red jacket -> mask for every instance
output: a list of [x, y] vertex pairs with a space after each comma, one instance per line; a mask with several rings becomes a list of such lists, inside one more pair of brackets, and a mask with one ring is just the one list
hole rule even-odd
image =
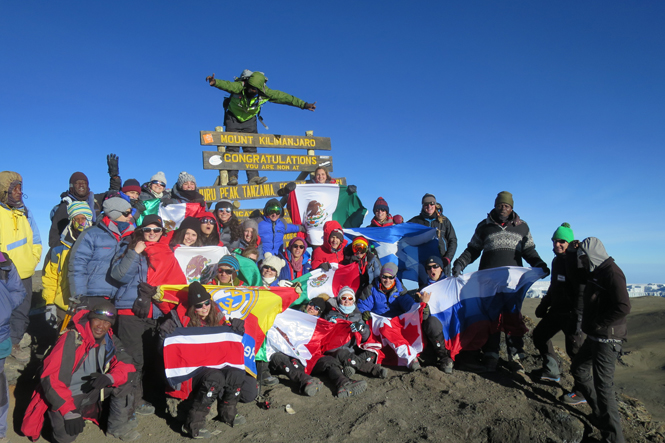
[[348, 242], [345, 238], [337, 251], [333, 252], [329, 243], [329, 236], [334, 230], [338, 230], [342, 231], [342, 226], [336, 221], [332, 220], [325, 223], [324, 228], [323, 245], [315, 250], [312, 255], [312, 263], [311, 265], [312, 269], [317, 269], [323, 262], [334, 263], [340, 263], [344, 258], [344, 248]]
[[[75, 329], [70, 330], [59, 338], [52, 350], [44, 360], [43, 368], [40, 381], [40, 385], [34, 393], [26, 412], [21, 429], [22, 433], [34, 441], [39, 438], [43, 425], [45, 414], [49, 408], [63, 415], [76, 409], [69, 385], [72, 376], [92, 349], [99, 347], [88, 324], [87, 310], [81, 310], [73, 318]], [[117, 387], [127, 382], [129, 374], [136, 371], [133, 364], [120, 361], [116, 358], [111, 329], [105, 338], [106, 348], [105, 373], [113, 378], [113, 386]], [[95, 421], [96, 417], [83, 417]]]

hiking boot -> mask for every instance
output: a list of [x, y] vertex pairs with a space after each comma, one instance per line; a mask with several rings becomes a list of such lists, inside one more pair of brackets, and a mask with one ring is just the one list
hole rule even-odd
[[560, 380], [560, 376], [558, 375], [552, 374], [551, 372], [547, 371], [543, 371], [539, 377], [540, 381], [557, 382], [561, 381]]
[[232, 427], [234, 427], [242, 425], [246, 423], [247, 422], [246, 418], [242, 415], [238, 414], [236, 414], [232, 423]]
[[344, 366], [342, 372], [343, 370], [343, 374], [348, 378], [352, 378], [351, 377], [356, 374], [356, 369], [352, 366]]
[[421, 369], [421, 366], [417, 358], [416, 358], [407, 366], [410, 371], [413, 372], [417, 371]]
[[257, 176], [258, 177], [253, 177], [253, 178], [249, 180], [248, 184], [252, 185], [256, 185], [261, 184], [267, 181], [267, 177], [263, 177]]
[[155, 409], [154, 406], [147, 402], [146, 402], [136, 408], [135, 410], [135, 414], [143, 416], [151, 415], [155, 413]]
[[236, 176], [232, 176], [228, 178], [227, 186], [237, 186], [238, 184], [238, 180]]
[[22, 349], [18, 343], [12, 346], [11, 356], [18, 362], [21, 363], [28, 363], [30, 359], [30, 348]]
[[318, 393], [321, 388], [323, 384], [320, 380], [313, 379], [309, 381], [301, 388], [301, 392], [310, 397], [312, 397]]
[[267, 377], [263, 377], [261, 385], [264, 387], [271, 387], [276, 385], [279, 384], [279, 379], [276, 377], [271, 375]]
[[344, 398], [361, 394], [367, 389], [367, 382], [363, 380], [359, 381], [355, 381], [351, 380], [349, 382], [345, 383], [342, 387], [338, 389], [337, 394], [337, 398]]
[[123, 433], [107, 433], [107, 435], [111, 436], [111, 437], [119, 439], [123, 441], [134, 441], [140, 438], [141, 434], [137, 431], [135, 429], [131, 429]]
[[486, 357], [488, 358], [483, 358], [483, 363], [485, 367], [485, 371], [483, 372], [496, 372], [497, 367], [499, 360], [498, 358], [490, 357]]
[[453, 370], [453, 362], [451, 358], [445, 358], [439, 362], [437, 366], [438, 366], [439, 370], [447, 374], [452, 374]]
[[506, 366], [511, 372], [516, 373], [521, 373], [521, 374], [525, 373], [525, 369], [521, 362], [519, 360], [515, 359], [508, 362], [507, 362]]
[[212, 437], [212, 433], [206, 429], [204, 428], [197, 430], [199, 431], [193, 432], [187, 425], [183, 425], [181, 430], [185, 434], [195, 439], [208, 439]]
[[577, 405], [587, 403], [587, 401], [581, 394], [577, 394], [573, 392], [560, 396], [560, 400], [565, 404], [570, 405]]
[[383, 379], [387, 378], [388, 374], [388, 372], [387, 368], [377, 365], [377, 367], [372, 371], [371, 375], [375, 376], [375, 377]]

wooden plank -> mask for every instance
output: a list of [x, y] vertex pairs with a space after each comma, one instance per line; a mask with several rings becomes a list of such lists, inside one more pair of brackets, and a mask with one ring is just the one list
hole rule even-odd
[[203, 151], [203, 169], [226, 170], [245, 170], [268, 171], [300, 171], [313, 172], [320, 166], [324, 166], [329, 171], [333, 171], [333, 161], [332, 156], [320, 156], [276, 154], [220, 152], [212, 151]]
[[200, 139], [201, 145], [208, 146], [243, 146], [248, 147], [281, 148], [300, 149], [331, 150], [331, 141], [329, 137], [298, 136], [292, 135], [242, 133], [208, 131], [200, 131]]
[[[208, 203], [219, 201], [223, 199], [236, 200], [261, 199], [266, 198], [279, 198], [277, 191], [285, 186], [292, 181], [283, 181], [281, 182], [269, 182], [258, 185], [254, 185], [240, 184], [236, 186], [222, 186], [200, 187], [198, 189], [200, 193]], [[342, 185], [346, 185], [346, 180], [343, 176], [342, 178], [336, 178], [337, 182]], [[295, 184], [302, 184], [307, 182], [298, 179]]]

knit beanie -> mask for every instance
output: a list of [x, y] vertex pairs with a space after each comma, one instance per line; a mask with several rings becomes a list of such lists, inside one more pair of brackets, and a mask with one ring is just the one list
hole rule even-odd
[[383, 197], [379, 197], [374, 204], [373, 211], [374, 212], [381, 210], [388, 212], [389, 212], [389, 208], [388, 204], [384, 198]]
[[430, 256], [425, 263], [425, 266], [430, 266], [434, 264], [438, 265], [439, 267], [443, 268], [443, 264], [442, 259], [438, 256]]
[[152, 224], [156, 225], [163, 228], [163, 221], [162, 219], [159, 215], [155, 214], [150, 214], [146, 216], [145, 216], [142, 221], [140, 227], [145, 227]]
[[308, 244], [305, 239], [304, 239], [300, 237], [294, 237], [289, 241], [287, 249], [289, 249], [297, 242], [302, 242], [304, 246], [306, 250], [308, 246]]
[[248, 219], [244, 220], [241, 226], [243, 231], [247, 229], [251, 228], [256, 232], [258, 233], [258, 223], [253, 219]]
[[121, 189], [124, 193], [130, 192], [133, 191], [140, 193], [141, 191], [141, 187], [137, 179], [129, 179], [124, 182], [124, 183]]
[[106, 321], [112, 324], [114, 323], [117, 315], [117, 311], [115, 306], [109, 301], [104, 299], [104, 300], [96, 304], [94, 309], [90, 310], [87, 316], [89, 320], [94, 319], [98, 319]]
[[179, 176], [177, 182], [178, 187], [182, 189], [183, 184], [187, 182], [194, 182], [196, 185], [196, 180], [194, 176], [184, 171], [179, 174]]
[[427, 193], [422, 197], [421, 204], [423, 205], [427, 203], [436, 203], [436, 197], [432, 194]]
[[285, 261], [277, 256], [276, 256], [269, 252], [265, 252], [262, 266], [268, 266], [274, 268], [277, 272], [278, 276], [281, 270], [285, 265]]
[[69, 182], [71, 188], [74, 184], [74, 183], [80, 180], [84, 180], [88, 186], [89, 182], [87, 177], [84, 173], [80, 172], [74, 172], [70, 177]]
[[198, 218], [194, 217], [186, 217], [182, 222], [179, 227], [179, 229], [185, 230], [187, 229], [191, 229], [196, 232], [199, 237], [201, 235], [200, 226], [200, 221]]
[[387, 275], [396, 276], [398, 269], [397, 265], [391, 262], [387, 262], [381, 269], [381, 275]]
[[342, 231], [339, 229], [334, 229], [329, 236], [329, 242], [332, 237], [336, 237], [340, 239], [341, 242], [344, 242], [344, 238], [343, 231]]
[[91, 211], [90, 207], [87, 202], [78, 201], [74, 201], [67, 206], [67, 211], [69, 220], [72, 220], [76, 215], [83, 214], [90, 223], [93, 217], [92, 211]]
[[159, 171], [151, 177], [150, 181], [158, 181], [164, 183], [166, 186], [167, 182], [166, 177], [164, 173], [165, 172]]
[[341, 298], [342, 295], [349, 295], [353, 297], [354, 304], [356, 300], [355, 294], [355, 291], [351, 288], [347, 286], [345, 286], [341, 288], [338, 294], [338, 298]]
[[228, 199], [222, 199], [215, 205], [214, 210], [216, 211], [222, 208], [225, 208], [233, 210], [239, 208], [239, 202], [234, 202]]
[[326, 301], [321, 297], [317, 296], [309, 301], [308, 304], [319, 308], [319, 316], [325, 309]]
[[495, 200], [495, 206], [499, 204], [503, 203], [507, 204], [511, 206], [511, 208], [515, 208], [514, 207], [513, 197], [511, 193], [507, 191], [503, 191], [499, 193], [498, 194]]
[[236, 271], [238, 271], [240, 266], [238, 259], [232, 255], [225, 255], [220, 259], [218, 263], [218, 267], [224, 265], [229, 267], [235, 270]]
[[205, 289], [201, 283], [194, 281], [189, 285], [188, 292], [188, 305], [191, 307], [197, 304], [211, 299], [210, 293]]
[[106, 199], [103, 203], [103, 210], [106, 215], [112, 220], [116, 220], [125, 212], [131, 209], [130, 203], [126, 200], [120, 197], [111, 197], [113, 198]]
[[552, 237], [552, 240], [563, 240], [569, 243], [574, 240], [574, 235], [569, 223], [565, 222], [557, 228]]

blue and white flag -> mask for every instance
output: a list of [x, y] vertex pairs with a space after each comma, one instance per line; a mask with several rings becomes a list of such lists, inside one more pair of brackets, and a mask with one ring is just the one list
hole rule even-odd
[[345, 237], [351, 241], [358, 236], [364, 236], [374, 247], [382, 265], [389, 262], [398, 264], [399, 278], [418, 281], [418, 265], [431, 256], [440, 254], [438, 247], [438, 239], [436, 235], [436, 229], [413, 223], [405, 223], [386, 227], [376, 227], [344, 229]]

